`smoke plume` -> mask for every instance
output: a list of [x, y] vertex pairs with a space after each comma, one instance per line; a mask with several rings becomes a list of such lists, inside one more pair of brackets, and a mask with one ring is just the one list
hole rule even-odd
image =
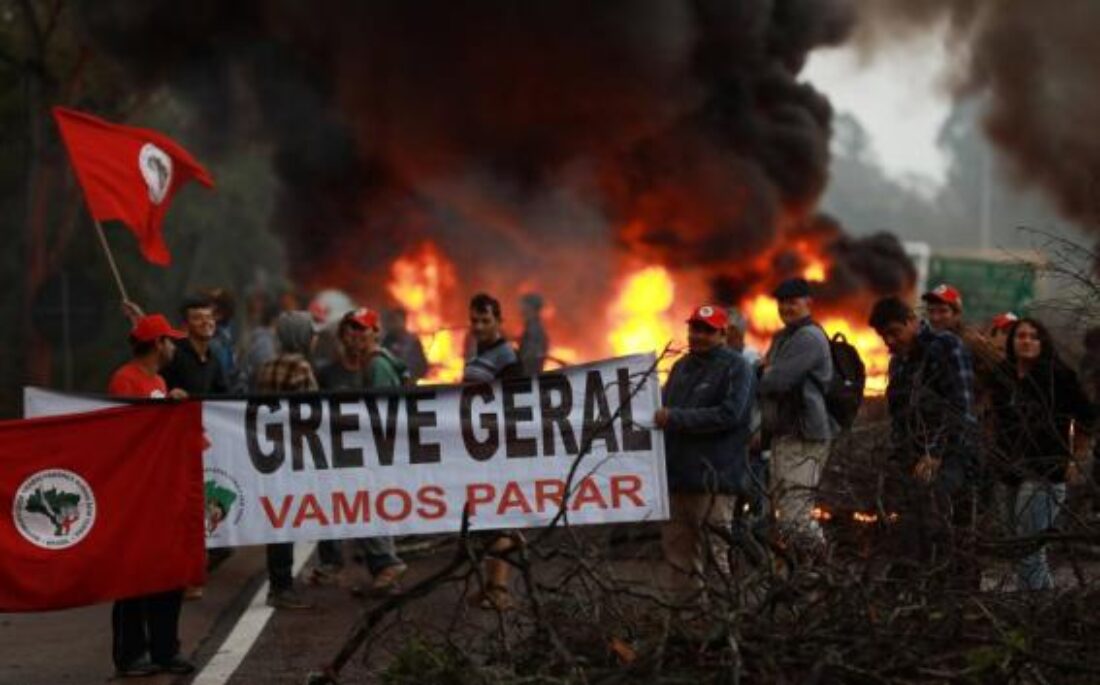
[[863, 287], [881, 265], [874, 244], [842, 239], [834, 223], [816, 217], [815, 206], [827, 180], [831, 111], [826, 99], [798, 76], [811, 49], [844, 42], [855, 18], [846, 0], [626, 0], [338, 1], [319, 3], [200, 0], [185, 5], [165, 0], [109, 0], [86, 5], [85, 25], [96, 46], [122, 64], [142, 86], [170, 85], [199, 105], [211, 150], [256, 135], [271, 142], [281, 184], [278, 219], [300, 281], [320, 286], [343, 278], [376, 293], [387, 264], [419, 241], [431, 238], [452, 258], [469, 289], [542, 288], [566, 310], [607, 292], [617, 264], [629, 259], [700, 273], [728, 298], [777, 274], [759, 262], [781, 242], [801, 233], [835, 240], [845, 287]]
[[984, 127], [991, 140], [1008, 155], [1015, 178], [1043, 189], [1067, 218], [1094, 230], [1100, 227], [1100, 177], [1100, 140], [1093, 129], [1100, 118], [1100, 91], [1097, 87], [1097, 76], [1100, 72], [1100, 42], [1096, 38], [1096, 27], [1100, 25], [1100, 4], [1092, 0], [1061, 0], [1052, 3], [1026, 0], [866, 0], [859, 5], [860, 18], [857, 38], [868, 48], [915, 31], [925, 31], [945, 21], [954, 56], [954, 86], [959, 96], [976, 96], [985, 104]]

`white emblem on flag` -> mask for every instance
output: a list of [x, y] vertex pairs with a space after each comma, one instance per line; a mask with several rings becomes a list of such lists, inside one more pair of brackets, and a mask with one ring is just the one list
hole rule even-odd
[[87, 482], [80, 476], [70, 471], [61, 469], [49, 469], [32, 474], [17, 489], [13, 503], [12, 516], [16, 528], [25, 539], [41, 548], [58, 550], [74, 546], [87, 536], [94, 524], [96, 516], [96, 504], [93, 492]]
[[173, 170], [172, 160], [163, 150], [151, 143], [145, 143], [139, 153], [139, 165], [143, 178], [147, 185], [151, 202], [158, 205], [165, 199], [170, 186]]
[[704, 306], [699, 309], [699, 315], [702, 317], [709, 317], [713, 315], [714, 311], [712, 307], [708, 306]]

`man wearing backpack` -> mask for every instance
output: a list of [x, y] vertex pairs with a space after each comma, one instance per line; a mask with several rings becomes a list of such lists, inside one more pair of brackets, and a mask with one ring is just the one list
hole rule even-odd
[[820, 526], [812, 516], [817, 487], [826, 464], [831, 440], [837, 428], [827, 409], [826, 394], [834, 374], [829, 341], [824, 331], [812, 318], [810, 286], [805, 279], [795, 278], [782, 282], [773, 293], [785, 327], [776, 334], [761, 366], [762, 370], [759, 386], [764, 448], [771, 448], [771, 496], [781, 532], [803, 553], [812, 558], [822, 552], [825, 540]]
[[[336, 359], [319, 369], [317, 375], [319, 389], [327, 391], [354, 391], [398, 387], [405, 384], [408, 375], [405, 363], [380, 345], [380, 318], [378, 313], [368, 308], [359, 308], [348, 312], [339, 320], [337, 331], [339, 346]], [[385, 595], [397, 591], [399, 578], [407, 571], [407, 566], [397, 555], [394, 539], [390, 535], [354, 540], [373, 579], [369, 592], [373, 595]], [[318, 546], [319, 565], [312, 573], [313, 582], [332, 581], [343, 565], [343, 558], [337, 541], [321, 541]], [[352, 594], [365, 594], [364, 589], [353, 585]]]

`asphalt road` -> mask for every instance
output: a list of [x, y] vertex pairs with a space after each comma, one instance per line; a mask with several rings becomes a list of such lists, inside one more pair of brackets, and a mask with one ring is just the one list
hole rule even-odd
[[[114, 669], [111, 660], [110, 603], [72, 610], [31, 614], [0, 614], [0, 685], [73, 685], [100, 684], [112, 678]], [[253, 593], [264, 578], [264, 553], [260, 548], [244, 548], [238, 550], [210, 574], [202, 600], [185, 602], [182, 610], [180, 632], [183, 653], [203, 660], [216, 646], [212, 641], [220, 629], [232, 624], [243, 608], [245, 599]], [[156, 685], [167, 685], [174, 682], [170, 676], [160, 675], [131, 681]]]

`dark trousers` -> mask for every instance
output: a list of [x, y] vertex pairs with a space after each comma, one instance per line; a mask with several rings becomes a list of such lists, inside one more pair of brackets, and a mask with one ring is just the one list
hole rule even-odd
[[266, 546], [267, 565], [269, 578], [269, 591], [275, 593], [291, 589], [293, 585], [293, 543], [279, 543], [277, 544], [270, 544]]
[[901, 518], [895, 528], [900, 544], [901, 557], [921, 566], [946, 587], [961, 590], [975, 590], [980, 588], [981, 568], [976, 555], [974, 524], [975, 494], [973, 486], [965, 485], [947, 488], [940, 482], [929, 486], [912, 483], [897, 502], [896, 510]]
[[172, 591], [115, 601], [112, 612], [113, 660], [117, 668], [125, 668], [148, 652], [154, 663], [166, 663], [179, 653], [178, 626], [183, 590]]
[[343, 565], [343, 556], [340, 545], [340, 541], [326, 540], [318, 542], [318, 556], [320, 563], [337, 567]]

